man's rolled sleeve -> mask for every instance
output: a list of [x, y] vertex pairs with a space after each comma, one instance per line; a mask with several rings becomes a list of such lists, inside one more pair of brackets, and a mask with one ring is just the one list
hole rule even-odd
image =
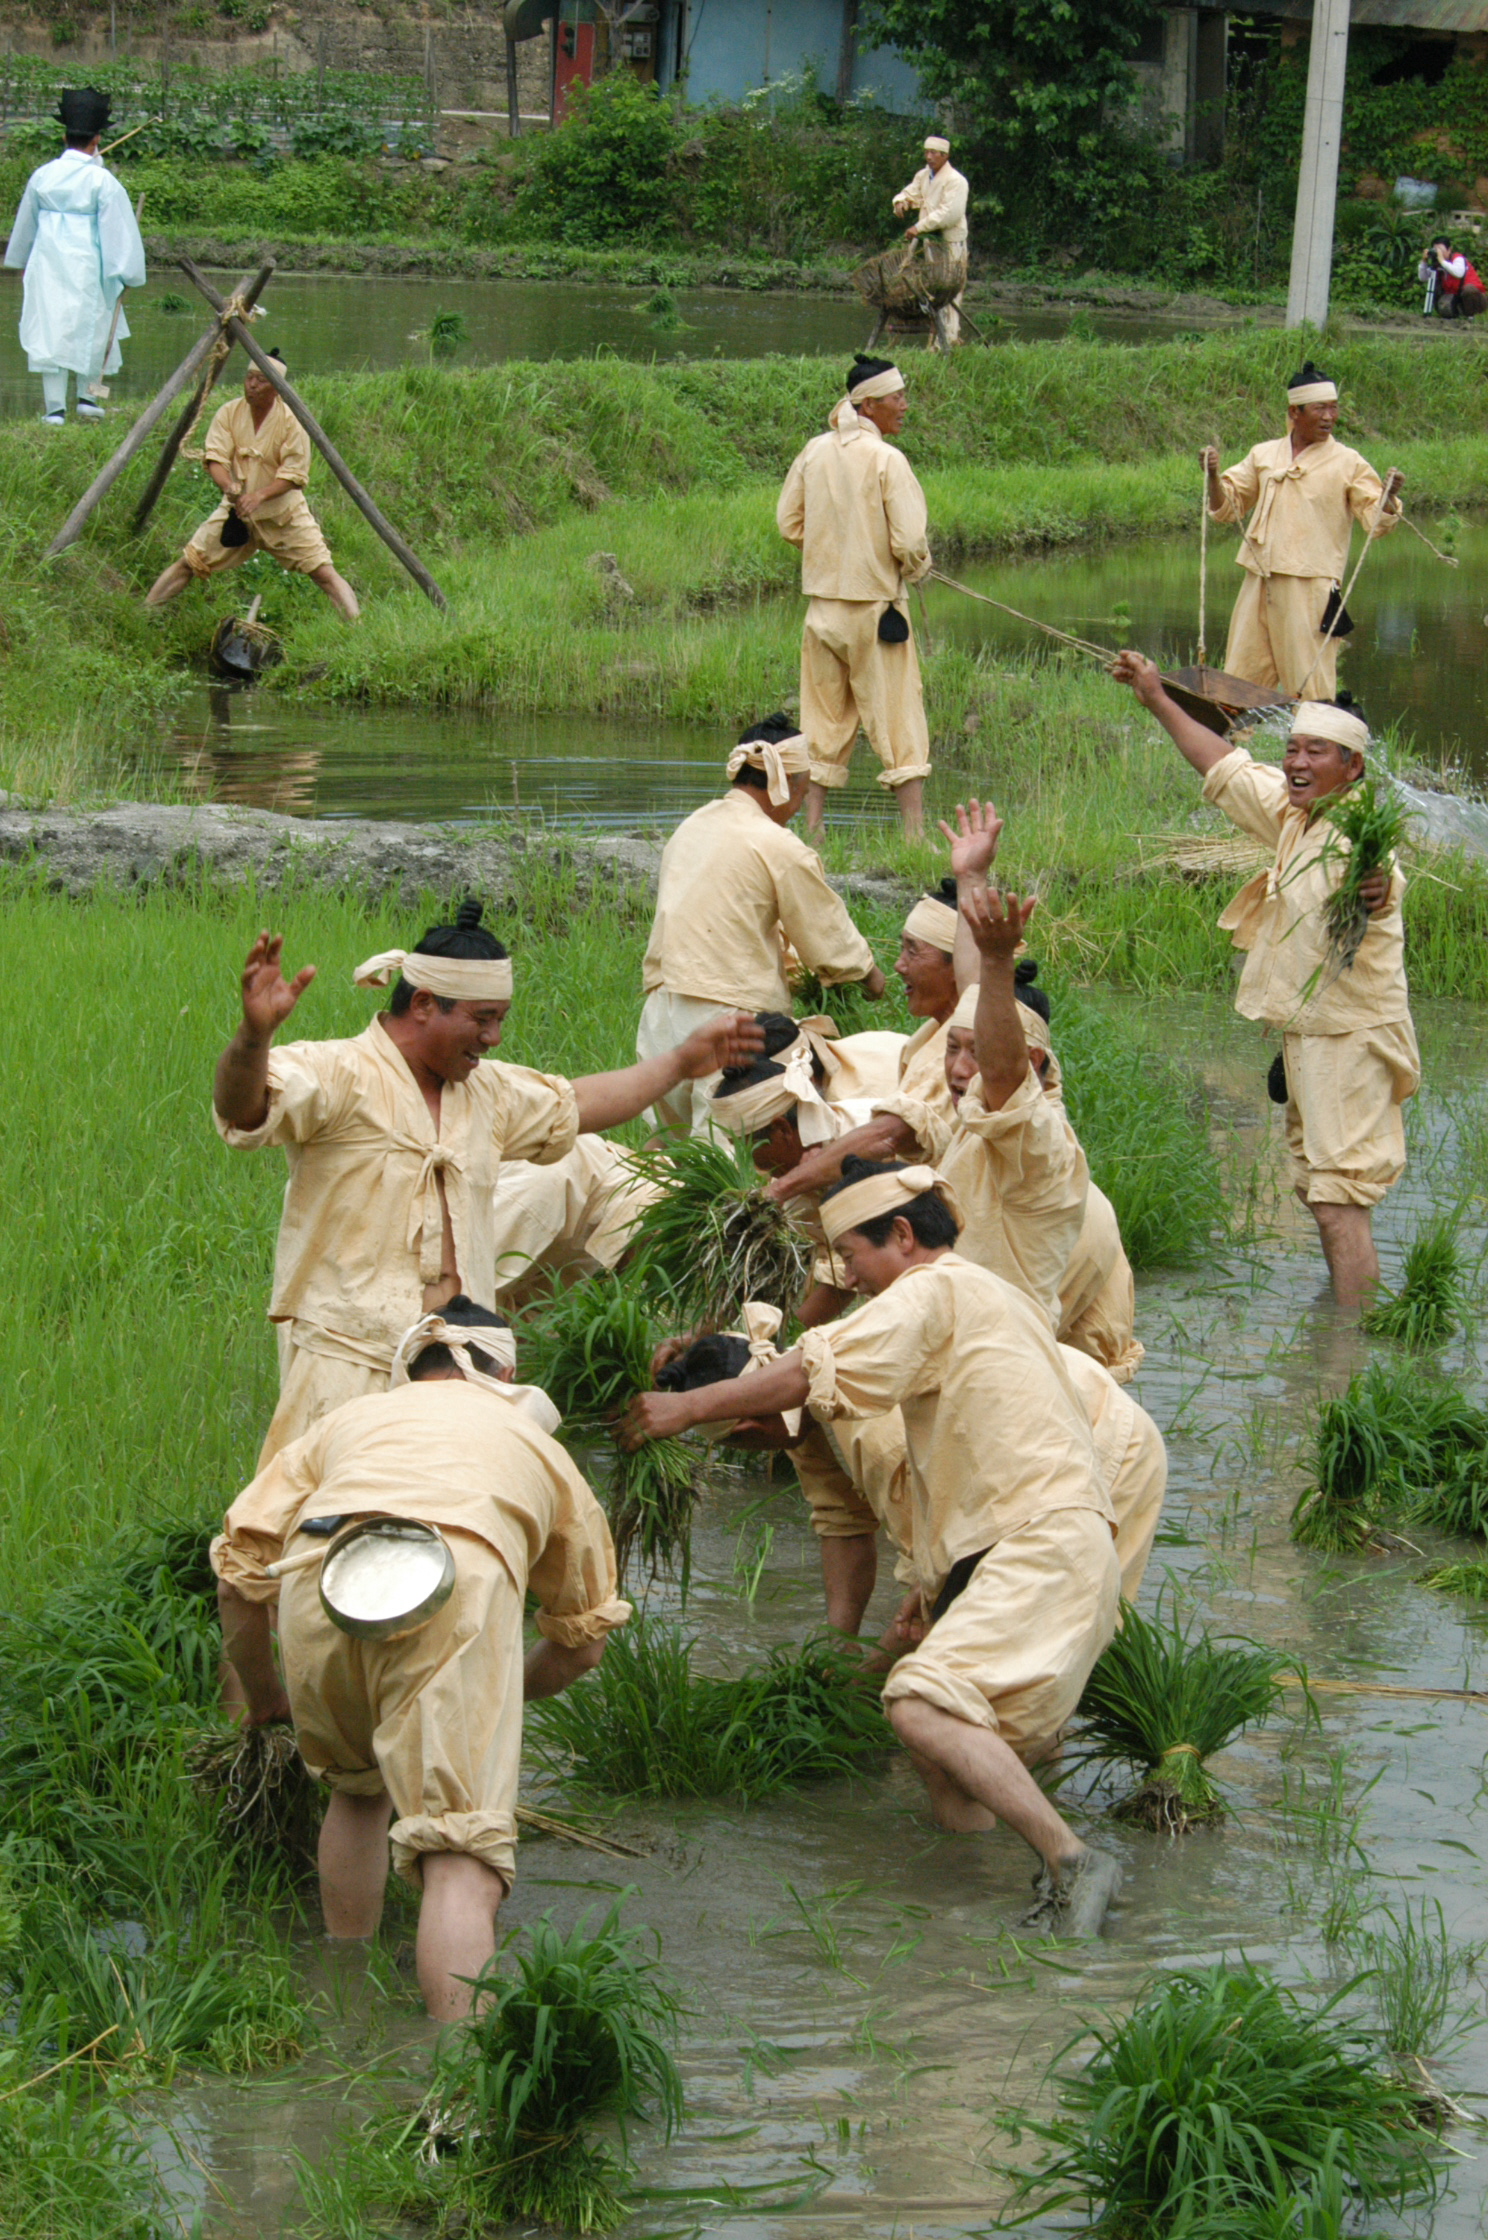
[[1259, 492], [1259, 473], [1252, 453], [1235, 467], [1225, 471], [1219, 477], [1223, 498], [1219, 508], [1210, 507], [1210, 519], [1220, 523], [1239, 523], [1255, 503]]
[[274, 472], [274, 478], [302, 489], [308, 481], [311, 467], [311, 448], [309, 438], [299, 421], [289, 414], [287, 406], [284, 411], [291, 424], [281, 439], [279, 459]]
[[803, 846], [774, 868], [779, 923], [787, 940], [804, 967], [815, 973], [824, 986], [861, 981], [874, 969], [875, 959], [870, 944], [855, 925], [845, 905], [829, 884], [813, 850]]
[[835, 1323], [805, 1332], [798, 1347], [809, 1382], [807, 1406], [822, 1419], [844, 1416], [856, 1419], [883, 1415], [919, 1391], [926, 1359], [950, 1332], [931, 1327], [939, 1295], [904, 1278]]
[[528, 1583], [540, 1605], [536, 1621], [539, 1633], [562, 1647], [579, 1647], [600, 1639], [629, 1620], [633, 1606], [619, 1596], [615, 1553], [607, 1521], [587, 1482], [570, 1464], [564, 1473], [545, 1545], [528, 1573]]
[[902, 1093], [873, 1102], [872, 1115], [897, 1118], [913, 1133], [924, 1159], [932, 1165], [939, 1165], [949, 1150], [955, 1124], [952, 1116], [940, 1112], [920, 1099]]
[[1203, 782], [1203, 799], [1219, 809], [1234, 825], [1265, 845], [1275, 846], [1282, 834], [1287, 795], [1285, 778], [1277, 766], [1256, 763], [1243, 747], [1236, 747], [1209, 768]]
[[315, 1052], [328, 1046], [299, 1043], [271, 1051], [268, 1062], [268, 1109], [264, 1120], [254, 1129], [239, 1128], [224, 1120], [213, 1105], [213, 1119], [220, 1137], [227, 1147], [246, 1150], [309, 1140], [329, 1126], [335, 1103], [332, 1082], [316, 1061]]
[[525, 1067], [503, 1065], [501, 1110], [498, 1124], [502, 1157], [546, 1166], [562, 1159], [573, 1149], [579, 1135], [579, 1106], [572, 1082], [563, 1077], [549, 1076]]

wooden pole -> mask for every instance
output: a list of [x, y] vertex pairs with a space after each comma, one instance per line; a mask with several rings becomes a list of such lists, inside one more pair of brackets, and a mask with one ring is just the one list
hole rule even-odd
[[[132, 521], [132, 533], [139, 534], [146, 524], [163, 490], [180, 448], [200, 411], [206, 392], [206, 376], [183, 411], [165, 446], [148, 486], [139, 503]], [[248, 308], [253, 306], [276, 268], [274, 261], [270, 259], [251, 280], [239, 284], [238, 292]]]
[[122, 444], [79, 501], [42, 557], [52, 560], [77, 539], [85, 523], [137, 452], [143, 447], [168, 408], [206, 362], [218, 339], [219, 327], [213, 327], [199, 340], [131, 429]]
[[[276, 361], [261, 349], [242, 320], [236, 317], [224, 320], [224, 330], [240, 343], [261, 373], [266, 377], [320, 451], [337, 480], [380, 537], [427, 596], [442, 612], [448, 609], [447, 599], [431, 574], [383, 514], [350, 469], [306, 405], [283, 374]], [[199, 290], [221, 317], [227, 307], [191, 259], [184, 256], [178, 261]]]

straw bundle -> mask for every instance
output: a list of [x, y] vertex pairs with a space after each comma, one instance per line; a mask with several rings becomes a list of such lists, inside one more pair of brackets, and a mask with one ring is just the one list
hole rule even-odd
[[952, 250], [940, 241], [924, 237], [899, 244], [867, 260], [853, 275], [855, 285], [866, 304], [885, 312], [911, 315], [922, 311], [926, 305], [938, 307], [948, 304], [964, 289], [968, 273], [965, 256]]

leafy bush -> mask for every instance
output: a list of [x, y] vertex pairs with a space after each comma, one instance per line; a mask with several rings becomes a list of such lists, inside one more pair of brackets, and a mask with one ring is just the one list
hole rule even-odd
[[517, 209], [536, 233], [594, 245], [625, 239], [650, 239], [668, 230], [667, 172], [681, 139], [677, 117], [655, 88], [644, 86], [627, 72], [619, 72], [590, 88], [578, 90], [563, 124], [532, 144], [531, 166], [517, 199]]

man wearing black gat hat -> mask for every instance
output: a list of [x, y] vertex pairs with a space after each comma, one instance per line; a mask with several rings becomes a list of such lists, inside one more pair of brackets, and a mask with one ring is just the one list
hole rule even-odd
[[1329, 599], [1341, 590], [1353, 524], [1379, 521], [1372, 533], [1386, 534], [1401, 517], [1398, 498], [1379, 512], [1384, 487], [1377, 472], [1360, 454], [1338, 443], [1332, 434], [1339, 414], [1338, 387], [1326, 373], [1308, 360], [1288, 381], [1288, 431], [1281, 438], [1255, 446], [1243, 461], [1221, 475], [1217, 450], [1211, 445], [1200, 456], [1206, 472], [1211, 520], [1243, 524], [1237, 562], [1247, 572], [1232, 614], [1224, 670], [1288, 695], [1327, 702], [1335, 697], [1339, 644], [1352, 626], [1343, 615], [1333, 623]]
[[117, 307], [123, 288], [143, 286], [146, 275], [144, 246], [126, 190], [102, 165], [97, 146], [109, 119], [109, 98], [93, 88], [64, 91], [58, 109], [66, 143], [62, 155], [37, 169], [27, 183], [10, 235], [5, 264], [25, 271], [20, 337], [31, 372], [42, 376], [45, 424], [65, 426], [69, 373], [77, 378], [77, 415], [80, 420], [102, 419], [103, 407], [90, 392], [122, 363], [119, 345], [131, 331]]

